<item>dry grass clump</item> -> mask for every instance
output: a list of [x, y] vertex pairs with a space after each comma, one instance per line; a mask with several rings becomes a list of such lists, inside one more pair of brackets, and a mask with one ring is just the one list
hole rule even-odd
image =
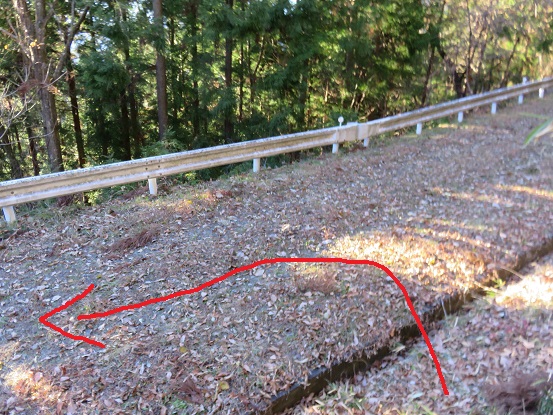
[[337, 279], [337, 273], [319, 266], [310, 266], [303, 270], [297, 270], [294, 274], [293, 280], [295, 285], [300, 292], [319, 292], [327, 295], [339, 291], [339, 285]]
[[295, 278], [295, 283], [298, 289], [302, 292], [319, 292], [327, 295], [337, 291], [338, 287], [336, 280], [332, 276], [326, 275], [320, 276], [299, 276]]
[[521, 374], [509, 381], [493, 385], [487, 385], [486, 390], [488, 400], [493, 406], [497, 408], [499, 415], [510, 415], [526, 413], [526, 411], [533, 410], [537, 408], [541, 398], [545, 395], [546, 391], [552, 387], [551, 381], [546, 373], [542, 372], [536, 372], [528, 374]]
[[153, 241], [161, 232], [161, 226], [155, 225], [143, 229], [135, 234], [122, 239], [112, 244], [109, 249], [114, 252], [123, 252], [130, 249], [137, 249], [142, 247]]
[[148, 187], [146, 186], [140, 186], [136, 188], [129, 191], [125, 193], [120, 196], [123, 200], [129, 200], [134, 199], [137, 197], [144, 195], [148, 193]]
[[80, 201], [84, 201], [85, 197], [84, 193], [79, 193], [75, 194], [67, 195], [63, 196], [59, 196], [56, 200], [56, 205], [58, 208], [70, 206]]

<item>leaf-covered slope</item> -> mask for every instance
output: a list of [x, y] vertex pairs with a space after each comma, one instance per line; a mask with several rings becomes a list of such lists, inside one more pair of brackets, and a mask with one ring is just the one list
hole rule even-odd
[[[384, 342], [412, 318], [397, 287], [380, 270], [357, 266], [267, 266], [237, 276], [200, 293], [98, 320], [76, 321], [77, 314], [101, 311], [196, 286], [231, 269], [263, 258], [293, 256], [329, 256], [375, 260], [389, 267], [407, 288], [418, 312], [447, 294], [474, 286], [489, 270], [510, 264], [519, 254], [539, 245], [550, 235], [553, 216], [553, 164], [550, 141], [544, 140], [523, 148], [523, 140], [538, 121], [520, 112], [551, 113], [553, 101], [546, 99], [503, 110], [495, 116], [475, 115], [459, 128], [447, 126], [426, 132], [421, 138], [400, 138], [394, 143], [337, 156], [327, 155], [299, 164], [197, 185], [171, 187], [165, 196], [155, 199], [141, 196], [72, 212], [67, 208], [49, 212], [51, 219], [31, 213], [20, 222], [28, 231], [3, 241], [0, 266], [0, 354], [4, 409], [18, 407], [31, 414], [73, 410], [79, 413], [187, 413], [237, 413], [264, 408], [274, 394], [303, 379], [312, 370]], [[104, 350], [69, 340], [39, 324], [38, 317], [85, 289], [91, 282], [97, 285], [92, 295], [51, 320], [73, 334], [83, 334], [108, 344]], [[435, 388], [439, 387], [438, 377], [431, 373]]]

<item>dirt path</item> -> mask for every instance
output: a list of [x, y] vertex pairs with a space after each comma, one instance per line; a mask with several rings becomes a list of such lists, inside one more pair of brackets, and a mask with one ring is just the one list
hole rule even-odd
[[[67, 208], [33, 212], [19, 222], [25, 232], [4, 240], [0, 252], [0, 380], [0, 411], [32, 413], [241, 413], [264, 409], [274, 395], [306, 377], [314, 369], [377, 347], [412, 319], [399, 290], [383, 272], [369, 267], [327, 265], [293, 266], [283, 264], [255, 269], [194, 295], [97, 320], [76, 321], [77, 314], [100, 311], [197, 286], [232, 269], [263, 258], [297, 256], [371, 259], [389, 267], [407, 288], [418, 312], [441, 301], [447, 294], [471, 288], [495, 268], [512, 264], [519, 254], [543, 244], [551, 235], [553, 219], [553, 160], [550, 140], [522, 149], [523, 138], [540, 120], [528, 114], [552, 114], [553, 100], [545, 99], [503, 109], [495, 116], [473, 114], [461, 128], [446, 126], [426, 132], [421, 138], [404, 137], [389, 145], [380, 145], [338, 156], [325, 155], [307, 162], [199, 185], [170, 187], [166, 195], [152, 200], [144, 196], [83, 209]], [[65, 338], [37, 322], [41, 315], [84, 290], [91, 283], [97, 284], [93, 294], [51, 320], [70, 332], [94, 338], [108, 345], [104, 350]]]

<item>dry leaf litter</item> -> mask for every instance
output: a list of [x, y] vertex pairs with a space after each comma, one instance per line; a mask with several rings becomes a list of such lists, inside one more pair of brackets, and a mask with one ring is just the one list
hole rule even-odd
[[[553, 219], [553, 161], [550, 139], [522, 148], [525, 135], [541, 121], [534, 116], [552, 114], [553, 101], [548, 98], [505, 108], [496, 115], [474, 114], [461, 126], [445, 125], [425, 132], [422, 137], [404, 136], [363, 149], [355, 146], [346, 155], [324, 155], [301, 163], [192, 186], [168, 186], [162, 196], [154, 199], [139, 193], [93, 207], [54, 207], [20, 216], [19, 232], [5, 232], [0, 251], [0, 414], [28, 414], [241, 413], [264, 410], [275, 394], [305, 380], [312, 370], [375, 348], [396, 334], [399, 327], [413, 320], [399, 289], [383, 272], [367, 266], [278, 264], [242, 273], [202, 292], [97, 320], [77, 321], [78, 314], [98, 312], [191, 288], [242, 265], [270, 257], [338, 257], [374, 260], [389, 267], [406, 287], [419, 313], [451, 293], [474, 287], [491, 270], [511, 264], [519, 254], [541, 245], [551, 234]], [[73, 334], [89, 336], [108, 345], [102, 349], [64, 337], [40, 324], [37, 318], [83, 291], [91, 283], [97, 285], [91, 295], [50, 320]], [[425, 373], [435, 390], [441, 389], [433, 368], [428, 366]], [[388, 389], [392, 395], [396, 379], [390, 379]], [[475, 339], [463, 346], [468, 354]], [[476, 377], [478, 363], [471, 363]]]
[[320, 396], [307, 399], [288, 414], [380, 414], [384, 415], [435, 414], [508, 414], [512, 415], [533, 414], [539, 400], [547, 390], [553, 389], [553, 254], [526, 268], [523, 275], [518, 273], [516, 282], [500, 289], [490, 288], [486, 296], [464, 307], [466, 312], [449, 316], [429, 335], [447, 381], [450, 396], [445, 396], [438, 384], [434, 366], [425, 343], [420, 341], [410, 348], [398, 343], [394, 353], [368, 372], [356, 375], [354, 379], [330, 385]]

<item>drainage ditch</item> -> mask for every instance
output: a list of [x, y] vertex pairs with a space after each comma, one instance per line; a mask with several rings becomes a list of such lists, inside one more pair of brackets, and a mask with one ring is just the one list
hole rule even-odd
[[[357, 373], [367, 370], [376, 362], [392, 354], [393, 347], [398, 340], [403, 344], [419, 338], [421, 334], [415, 322], [401, 327], [399, 335], [390, 340], [384, 345], [378, 348], [368, 345], [364, 348], [365, 352], [351, 359], [337, 362], [330, 367], [317, 368], [311, 372], [306, 382], [297, 384], [275, 396], [269, 406], [264, 410], [256, 412], [261, 415], [271, 415], [280, 413], [299, 404], [301, 400], [312, 394], [318, 394], [330, 383], [352, 377]], [[534, 261], [553, 252], [553, 233], [546, 237], [540, 245], [518, 256], [515, 262], [502, 268], [498, 268], [488, 273], [478, 287], [464, 292], [458, 292], [443, 299], [440, 303], [429, 307], [419, 314], [426, 330], [446, 316], [458, 312], [466, 304], [483, 295], [488, 287], [492, 287], [498, 279], [507, 283], [512, 279], [512, 271], [519, 271]]]

